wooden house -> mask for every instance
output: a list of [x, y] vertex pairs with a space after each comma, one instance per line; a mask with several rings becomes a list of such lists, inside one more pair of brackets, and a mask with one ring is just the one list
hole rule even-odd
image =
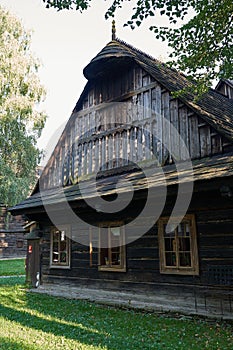
[[[28, 256], [36, 255], [36, 264], [33, 269], [42, 284], [51, 283], [93, 288], [137, 293], [146, 297], [162, 295], [166, 304], [183, 298], [195, 308], [195, 313], [211, 312], [224, 317], [232, 317], [233, 291], [233, 104], [231, 99], [212, 88], [198, 101], [189, 90], [180, 95], [174, 93], [190, 85], [185, 76], [141, 51], [113, 36], [112, 40], [94, 57], [84, 70], [87, 83], [48, 162], [32, 195], [10, 210], [14, 215], [23, 213], [31, 220], [36, 222], [29, 236]], [[167, 230], [170, 215], [176, 223]]]

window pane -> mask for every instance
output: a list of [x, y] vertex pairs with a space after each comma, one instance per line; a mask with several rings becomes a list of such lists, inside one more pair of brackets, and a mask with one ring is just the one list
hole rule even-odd
[[66, 249], [66, 241], [61, 241], [60, 246], [60, 251], [65, 251]]
[[65, 241], [66, 239], [65, 235], [65, 231], [61, 231], [60, 235], [61, 233], [61, 241]]
[[170, 238], [165, 238], [165, 251], [174, 251], [174, 245], [173, 243], [174, 239]]
[[121, 261], [120, 260], [121, 253], [120, 255], [120, 247], [115, 247], [111, 249], [111, 261], [112, 265], [120, 265]]
[[169, 253], [166, 253], [165, 256], [166, 262], [166, 266], [176, 266], [176, 254], [173, 252]]
[[180, 260], [180, 266], [185, 267], [185, 266], [187, 267], [191, 267], [191, 257], [190, 252], [184, 252], [179, 254]]
[[100, 265], [109, 265], [110, 261], [109, 263], [108, 248], [101, 248], [100, 253]]
[[54, 243], [53, 248], [53, 260], [52, 258], [53, 262], [57, 263], [59, 260], [58, 244], [59, 243]]
[[185, 228], [185, 224], [184, 223], [180, 223], [177, 228], [177, 233], [179, 237], [184, 236]]
[[189, 223], [186, 223], [185, 227], [186, 225], [186, 233], [185, 231], [186, 235], [185, 233], [186, 237], [189, 237], [190, 235], [190, 227]]
[[58, 242], [60, 237], [60, 232], [59, 231], [55, 231], [54, 233], [53, 231], [53, 242]]
[[111, 227], [110, 230], [113, 236], [118, 237], [120, 237], [120, 232], [121, 234], [120, 227]]
[[181, 252], [184, 251], [190, 251], [190, 238], [188, 237], [186, 238], [179, 238], [179, 249]]
[[62, 240], [62, 233], [61, 235], [60, 250], [60, 262], [62, 263], [66, 263], [67, 261], [67, 246], [66, 241]]
[[166, 230], [167, 224], [164, 224], [163, 226], [163, 230], [165, 237], [175, 237], [175, 231], [172, 231], [167, 233]]
[[68, 252], [64, 251], [60, 253], [60, 262], [62, 263], [66, 263], [67, 261], [67, 253]]

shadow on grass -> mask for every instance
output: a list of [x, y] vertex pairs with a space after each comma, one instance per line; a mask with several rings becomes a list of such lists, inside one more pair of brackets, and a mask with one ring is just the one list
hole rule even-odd
[[[93, 327], [89, 324], [88, 326], [78, 322], [73, 322], [65, 317], [59, 319], [60, 310], [57, 310], [57, 315], [56, 320], [52, 320], [46, 319], [46, 315], [44, 313], [38, 316], [37, 315], [33, 315], [29, 312], [24, 310], [17, 310], [16, 308], [4, 305], [1, 302], [0, 307], [0, 312], [1, 316], [7, 320], [12, 322], [16, 322], [22, 326], [29, 327], [33, 329], [57, 336], [63, 337], [67, 339], [74, 340], [86, 345], [101, 346], [106, 349], [116, 349], [116, 347], [111, 345], [111, 336], [102, 332], [101, 328], [97, 329]], [[22, 344], [20, 348], [16, 342], [16, 347], [12, 347], [12, 349], [22, 349]], [[11, 349], [11, 347], [4, 348], [1, 343], [0, 349]], [[48, 316], [53, 317], [53, 315], [48, 312]], [[28, 296], [30, 301], [30, 293]], [[27, 347], [23, 347], [23, 349], [27, 349]], [[54, 299], [53, 302], [57, 302]], [[4, 341], [7, 342], [6, 338]], [[61, 314], [64, 316], [64, 313]]]
[[[23, 327], [29, 327], [34, 337], [33, 330], [44, 332], [43, 336], [46, 342], [50, 343], [50, 335], [64, 338], [70, 345], [70, 341], [79, 342], [75, 344], [75, 349], [80, 348], [81, 344], [88, 347], [92, 345], [101, 348], [115, 350], [123, 349], [132, 350], [184, 349], [185, 348], [200, 349], [204, 348], [207, 341], [210, 349], [215, 350], [219, 349], [232, 350], [233, 348], [232, 325], [224, 328], [218, 324], [209, 325], [199, 321], [181, 320], [177, 320], [166, 318], [162, 318], [150, 315], [128, 311], [123, 312], [117, 309], [102, 307], [88, 302], [55, 297], [26, 291], [24, 286], [7, 286], [1, 288], [0, 307], [0, 313], [6, 320], [18, 323], [20, 332], [24, 331]], [[0, 343], [0, 349], [19, 349], [16, 347], [1, 347]], [[28, 350], [27, 347], [18, 348]]]
[[25, 283], [25, 276], [17, 276], [15, 277], [10, 276], [6, 277], [0, 277], [0, 286], [5, 286], [3, 285], [10, 286], [17, 285], [21, 285]]
[[148, 340], [148, 344], [143, 343], [139, 347], [139, 343], [146, 333], [152, 333], [157, 326], [156, 317], [154, 318], [154, 322], [151, 323], [146, 314], [140, 313], [131, 310], [121, 310], [105, 306], [97, 305], [94, 303], [82, 300], [75, 300], [59, 297], [55, 297], [36, 293], [28, 292], [26, 301], [29, 308], [48, 316], [49, 317], [56, 317], [62, 322], [68, 322], [80, 325], [86, 329], [93, 330], [91, 345], [101, 345], [106, 347], [106, 349], [124, 349], [126, 345], [127, 337], [131, 344], [127, 344], [127, 349], [155, 349], [152, 345], [152, 341]]
[[36, 348], [18, 342], [16, 341], [12, 341], [12, 340], [1, 337], [0, 338], [0, 349], [3, 350], [33, 350]]

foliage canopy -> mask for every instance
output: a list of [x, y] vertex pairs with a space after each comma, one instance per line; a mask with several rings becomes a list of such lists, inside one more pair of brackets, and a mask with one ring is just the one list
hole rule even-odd
[[40, 152], [36, 145], [37, 140], [40, 135], [45, 123], [46, 117], [44, 113], [38, 110], [39, 103], [43, 100], [45, 93], [44, 89], [40, 83], [37, 73], [39, 65], [37, 61], [32, 55], [30, 51], [30, 33], [25, 31], [20, 21], [8, 12], [0, 7], [0, 109], [0, 202], [4, 203], [8, 205], [13, 205], [27, 196], [30, 188], [35, 184], [36, 168], [40, 158]]
[[[199, 94], [203, 88], [210, 86], [214, 79], [224, 78], [233, 79], [233, 71], [232, 67], [233, 59], [233, 4], [232, 0], [111, 0], [112, 3], [105, 15], [106, 18], [113, 17], [118, 9], [122, 8], [125, 2], [131, 1], [134, 7], [130, 18], [125, 25], [129, 26], [133, 29], [149, 17], [153, 17], [157, 14], [167, 17], [170, 23], [169, 27], [165, 27], [151, 26], [150, 28], [158, 39], [167, 40], [169, 46], [172, 50], [171, 57], [172, 61], [172, 65], [184, 72], [189, 76], [199, 81]], [[86, 10], [91, 4], [92, 0], [43, 0], [48, 8], [53, 7], [59, 10], [66, 9]]]

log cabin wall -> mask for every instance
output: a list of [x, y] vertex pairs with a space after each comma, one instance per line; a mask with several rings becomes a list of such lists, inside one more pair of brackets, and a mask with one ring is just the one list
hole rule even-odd
[[25, 231], [23, 227], [25, 225], [25, 221], [23, 217], [19, 215], [15, 217], [11, 216], [9, 212], [7, 211], [7, 207], [3, 205], [0, 205], [0, 259], [5, 258], [18, 258], [26, 256], [27, 243], [25, 237]]
[[[114, 289], [121, 288], [127, 290], [143, 291], [144, 290], [151, 291], [170, 286], [176, 288], [180, 291], [185, 286], [191, 290], [196, 289], [200, 294], [204, 288], [210, 287], [222, 290], [222, 293], [233, 285], [233, 262], [232, 258], [233, 236], [233, 206], [231, 201], [227, 201], [215, 192], [195, 193], [188, 212], [195, 215], [199, 261], [199, 275], [194, 275], [164, 274], [160, 272], [159, 248], [158, 239], [158, 231], [157, 224], [140, 238], [131, 243], [126, 246], [126, 272], [106, 271], [98, 271], [98, 248], [94, 248], [90, 253], [90, 246], [85, 246], [75, 241], [72, 241], [71, 248], [71, 264], [70, 269], [54, 268], [50, 268], [50, 240], [51, 226], [45, 223], [42, 247], [42, 265], [43, 282], [52, 282], [58, 279], [67, 283], [73, 283], [88, 286], [108, 287]], [[72, 237], [91, 234], [83, 231], [76, 232], [74, 228], [71, 228]], [[144, 230], [144, 224], [148, 218], [144, 217], [145, 222], [141, 219], [139, 229]], [[197, 209], [198, 203], [202, 203], [203, 208]], [[166, 210], [170, 210], [168, 205], [172, 206], [172, 201], [166, 206]], [[128, 211], [126, 220], [133, 212], [132, 208], [132, 213]], [[170, 212], [166, 211], [163, 215], [167, 215]]]
[[41, 189], [45, 189], [73, 184], [83, 179], [87, 179], [100, 171], [119, 169], [130, 164], [130, 159], [139, 164], [146, 161], [150, 162], [154, 155], [161, 165], [171, 164], [174, 160], [162, 143], [168, 143], [175, 154], [176, 161], [184, 159], [184, 152], [178, 140], [170, 137], [172, 130], [165, 130], [163, 118], [169, 121], [177, 130], [187, 146], [191, 159], [195, 159], [229, 151], [231, 146], [228, 140], [217, 132], [200, 117], [178, 99], [173, 97], [167, 90], [138, 65], [134, 64], [126, 71], [91, 83], [89, 88], [82, 98], [82, 103], [74, 111], [50, 160], [41, 177], [40, 183]]

